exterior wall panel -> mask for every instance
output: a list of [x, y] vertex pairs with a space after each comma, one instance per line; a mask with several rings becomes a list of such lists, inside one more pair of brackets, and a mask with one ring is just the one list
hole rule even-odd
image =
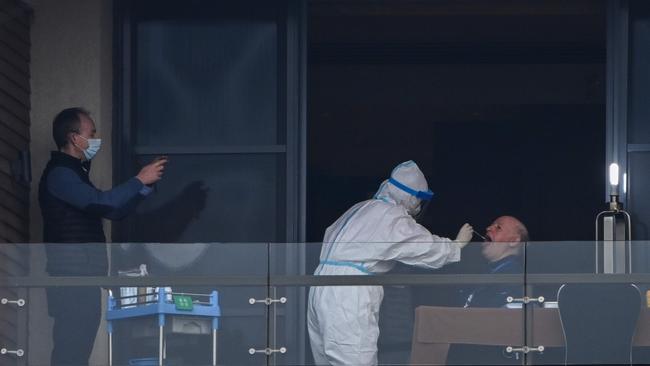
[[[31, 11], [21, 0], [1, 0], [0, 5], [0, 270], [0, 276], [20, 276], [28, 273], [30, 253], [26, 253], [26, 247], [18, 244], [29, 241], [29, 187], [27, 182], [17, 180], [12, 170], [12, 164], [18, 160], [21, 151], [29, 151], [30, 129], [30, 103], [29, 70], [30, 64], [29, 25], [31, 21]], [[9, 350], [24, 349], [26, 344], [25, 332], [21, 332], [21, 327], [24, 331], [27, 326], [26, 311], [12, 305], [0, 305], [0, 346]], [[25, 289], [0, 289], [0, 296], [12, 300], [25, 297]], [[0, 365], [24, 365], [25, 359], [6, 355], [0, 355]]]

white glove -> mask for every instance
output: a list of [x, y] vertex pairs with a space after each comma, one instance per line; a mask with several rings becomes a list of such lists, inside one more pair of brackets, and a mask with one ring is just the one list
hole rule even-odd
[[456, 242], [460, 244], [461, 249], [467, 245], [470, 241], [472, 237], [473, 233], [473, 229], [471, 225], [467, 223], [465, 223], [460, 229], [456, 238], [455, 241]]

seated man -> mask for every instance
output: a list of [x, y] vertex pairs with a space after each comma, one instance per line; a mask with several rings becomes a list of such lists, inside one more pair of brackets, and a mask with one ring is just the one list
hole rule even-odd
[[[527, 229], [523, 223], [514, 217], [510, 216], [500, 216], [486, 230], [486, 240], [482, 245], [482, 255], [488, 260], [489, 274], [523, 274], [522, 254], [523, 243], [529, 240]], [[518, 297], [523, 297], [523, 283], [521, 284], [503, 284], [479, 286], [461, 291], [463, 295], [463, 307], [500, 307], [505, 305], [507, 296]]]
[[[524, 224], [513, 216], [500, 216], [486, 230], [486, 236], [485, 241], [482, 245], [482, 255], [488, 260], [489, 274], [523, 274], [523, 262], [522, 255], [524, 243], [529, 240], [528, 232]], [[452, 345], [449, 350], [447, 364], [521, 364], [521, 358], [517, 359], [515, 355], [506, 353], [505, 346]], [[501, 307], [507, 305], [507, 296], [522, 297], [524, 292], [522, 276], [522, 284], [506, 284], [480, 285], [461, 291], [461, 305], [465, 307]]]

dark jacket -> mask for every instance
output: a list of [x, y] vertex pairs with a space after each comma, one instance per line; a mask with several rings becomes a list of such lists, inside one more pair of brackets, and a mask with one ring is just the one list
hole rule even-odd
[[520, 256], [516, 255], [512, 255], [495, 262], [489, 263], [488, 274], [516, 274], [521, 275], [521, 283], [513, 284], [499, 284], [478, 286], [461, 291], [463, 306], [470, 307], [501, 307], [507, 304], [506, 298], [510, 296], [517, 298], [523, 297], [524, 289], [523, 264]]
[[90, 163], [61, 152], [52, 152], [51, 158], [44, 171], [39, 186], [39, 201], [43, 218], [43, 238], [46, 246], [47, 264], [46, 271], [52, 275], [106, 275], [108, 271], [107, 251], [102, 223], [102, 218], [118, 219], [129, 213], [148, 191], [138, 179], [133, 178], [109, 191], [101, 191], [95, 188], [89, 178]]
[[[84, 164], [78, 159], [60, 152], [52, 152], [51, 158], [44, 171], [39, 184], [39, 201], [43, 218], [43, 239], [46, 244], [47, 266], [46, 271], [53, 275], [106, 275], [108, 268], [107, 253], [101, 215], [87, 212], [57, 198], [47, 189], [50, 172], [57, 167], [63, 167], [68, 168], [78, 175], [81, 180], [94, 188], [89, 179], [89, 164]], [[83, 244], [53, 244], [55, 243], [85, 243]]]
[[[509, 256], [498, 261], [489, 264], [488, 274], [517, 274], [521, 275], [521, 283], [513, 284], [505, 284], [483, 285], [467, 289], [461, 292], [461, 306], [472, 307], [502, 307], [506, 305], [508, 296], [516, 297], [523, 297], [524, 291], [523, 265], [521, 256]], [[447, 360], [448, 364], [494, 365], [521, 364], [522, 361], [511, 354], [505, 353], [505, 346], [491, 346], [475, 345], [455, 344], [450, 347]], [[519, 315], [521, 311], [513, 310], [513, 316]]]

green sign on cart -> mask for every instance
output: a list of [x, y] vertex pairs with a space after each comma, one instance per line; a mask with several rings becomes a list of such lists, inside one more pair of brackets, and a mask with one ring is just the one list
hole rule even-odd
[[189, 311], [193, 310], [193, 302], [191, 297], [190, 296], [178, 295], [174, 295], [173, 297], [176, 309], [182, 311]]

